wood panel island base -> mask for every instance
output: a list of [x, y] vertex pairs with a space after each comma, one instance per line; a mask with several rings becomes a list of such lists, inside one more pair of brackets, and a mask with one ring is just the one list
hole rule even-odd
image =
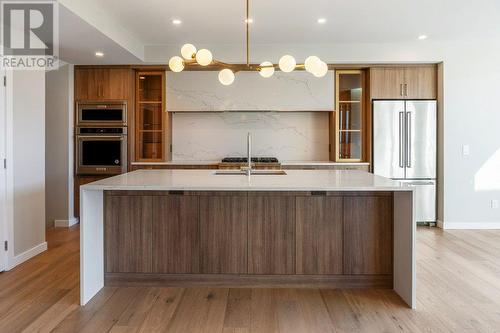
[[140, 170], [82, 186], [81, 194], [81, 305], [85, 304], [104, 286], [160, 286], [183, 287], [197, 286], [234, 287], [359, 288], [393, 288], [411, 308], [415, 308], [415, 261], [414, 252], [415, 224], [413, 220], [413, 193], [411, 187], [361, 171], [288, 171], [286, 175], [217, 175], [211, 170]]

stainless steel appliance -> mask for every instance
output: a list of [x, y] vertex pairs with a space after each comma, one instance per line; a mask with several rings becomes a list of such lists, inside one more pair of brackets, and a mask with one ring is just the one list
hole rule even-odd
[[127, 126], [127, 105], [126, 101], [112, 101], [110, 102], [94, 101], [77, 102], [76, 127], [119, 127]]
[[94, 174], [111, 175], [123, 173], [127, 171], [127, 127], [81, 127], [77, 128], [76, 143], [76, 173], [80, 175], [85, 174]]
[[373, 162], [375, 174], [407, 183], [415, 187], [416, 217], [416, 222], [435, 222], [436, 218], [436, 139], [436, 130], [437, 126], [436, 119], [437, 105], [435, 100], [402, 100], [398, 101], [388, 100], [373, 101]]

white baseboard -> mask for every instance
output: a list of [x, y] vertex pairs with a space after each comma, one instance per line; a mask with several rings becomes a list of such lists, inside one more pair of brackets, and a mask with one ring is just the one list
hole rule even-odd
[[79, 223], [79, 219], [75, 217], [70, 218], [72, 219], [66, 220], [56, 220], [54, 221], [54, 225], [56, 228], [59, 227], [70, 227], [78, 223]]
[[445, 222], [444, 224], [443, 229], [448, 230], [468, 229], [471, 230], [495, 230], [500, 229], [500, 221], [498, 222], [469, 222], [461, 223]]
[[40, 244], [16, 256], [15, 256], [9, 260], [7, 270], [11, 270], [12, 269], [18, 265], [47, 250], [47, 242], [44, 242]]

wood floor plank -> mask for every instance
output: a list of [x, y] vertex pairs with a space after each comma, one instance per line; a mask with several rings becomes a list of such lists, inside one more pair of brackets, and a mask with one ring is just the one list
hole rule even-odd
[[49, 250], [9, 272], [0, 273], [0, 332], [115, 332], [183, 332], [261, 333], [274, 332], [305, 332], [309, 333], [338, 332], [500, 332], [500, 231], [470, 231], [466, 230], [446, 231], [434, 228], [419, 227], [417, 234], [417, 310], [410, 310], [395, 292], [391, 290], [244, 289], [192, 288], [104, 288], [84, 307], [79, 307], [79, 228], [49, 230], [47, 234]]
[[180, 304], [170, 322], [166, 331], [174, 333], [182, 333], [186, 332], [199, 333], [222, 332], [224, 323], [224, 318], [229, 290], [225, 289], [201, 288], [191, 288], [185, 290]]
[[152, 307], [144, 321], [141, 325], [138, 332], [149, 333], [165, 332], [182, 299], [184, 289], [178, 288], [152, 288], [158, 290], [158, 294], [152, 305]]
[[250, 332], [251, 308], [252, 289], [230, 289], [229, 292], [224, 321], [224, 332]]

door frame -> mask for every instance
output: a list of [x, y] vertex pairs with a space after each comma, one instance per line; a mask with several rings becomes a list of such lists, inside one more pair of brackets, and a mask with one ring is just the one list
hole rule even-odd
[[[13, 148], [12, 144], [13, 132], [12, 93], [13, 73], [9, 70], [0, 70], [0, 105], [0, 272], [9, 270], [13, 267], [14, 251], [13, 222], [13, 167], [12, 156]], [[9, 242], [8, 243], [7, 251], [5, 251], [5, 241]], [[6, 168], [4, 168], [4, 159], [6, 159]], [[4, 78], [5, 76], [6, 86], [4, 86]]]
[[6, 143], [7, 139], [6, 128], [6, 90], [4, 84], [4, 80], [6, 80], [6, 75], [5, 70], [0, 70], [0, 272], [6, 270], [7, 266], [7, 251], [4, 250], [4, 243], [7, 239], [7, 215], [6, 211], [7, 205], [7, 192], [6, 188], [7, 184], [7, 179], [6, 170], [4, 167], [4, 160], [6, 157]]

